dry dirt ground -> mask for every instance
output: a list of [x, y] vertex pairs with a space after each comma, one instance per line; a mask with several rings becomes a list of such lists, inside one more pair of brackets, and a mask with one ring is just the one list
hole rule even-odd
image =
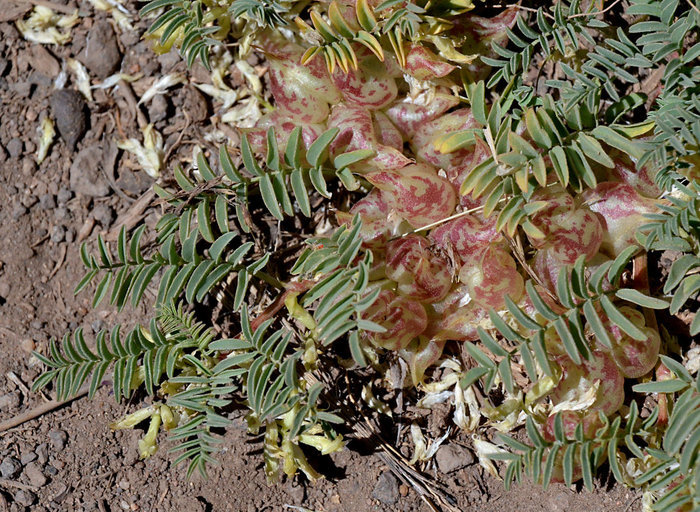
[[[215, 108], [192, 86], [178, 86], [166, 97], [157, 97], [136, 115], [133, 99], [124, 88], [93, 89], [93, 101], [84, 103], [67, 93], [56, 93], [54, 83], [69, 57], [85, 62], [94, 84], [117, 71], [144, 76], [132, 89], [143, 92], [157, 77], [176, 71], [187, 72], [177, 53], [155, 56], [141, 37], [148, 23], [134, 19], [135, 31], [112, 30], [112, 16], [94, 9], [88, 1], [52, 1], [58, 5], [80, 8], [80, 21], [72, 30], [72, 40], [64, 46], [32, 44], [23, 40], [14, 23], [29, 11], [32, 2], [0, 0], [0, 355], [0, 423], [44, 403], [51, 395], [32, 394], [28, 389], [42, 369], [30, 350], [47, 351], [48, 341], [82, 325], [89, 339], [96, 330], [121, 322], [127, 326], [145, 317], [148, 299], [140, 310], [118, 313], [110, 307], [90, 308], [90, 292], [74, 296], [72, 290], [82, 275], [78, 241], [94, 242], [97, 234], [115, 232], [124, 216], [138, 212], [138, 199], [147, 193], [152, 182], [129, 156], [116, 148], [115, 139], [138, 135], [138, 117], [153, 123], [164, 134], [166, 151], [176, 145], [166, 163], [166, 173], [191, 155], [192, 143], [201, 143]], [[261, 444], [246, 433], [243, 420], [238, 417], [223, 439], [219, 466], [211, 468], [208, 481], [196, 476], [187, 481], [184, 467], [174, 467], [166, 444], [155, 456], [141, 462], [135, 444], [144, 431], [111, 432], [108, 423], [143, 404], [115, 402], [109, 386], [103, 386], [92, 402], [84, 398], [0, 434], [0, 511], [45, 510], [94, 511], [321, 511], [430, 510], [413, 490], [399, 482], [368, 447], [351, 443], [349, 449], [320, 461], [319, 468], [327, 478], [312, 485], [299, 478], [268, 487], [262, 469]], [[553, 484], [546, 492], [528, 483], [505, 492], [500, 482], [486, 476], [470, 451], [468, 438], [461, 438], [440, 449], [437, 462], [423, 469], [445, 485], [460, 511], [623, 511], [640, 509], [637, 494], [601, 480], [594, 494]], [[38, 166], [35, 159], [41, 120], [50, 115], [64, 130], [78, 133], [57, 138], [46, 160]], [[196, 66], [187, 76], [194, 81], [208, 81], [208, 74]], [[154, 220], [154, 209], [143, 212], [147, 223]], [[71, 73], [64, 90], [76, 90]], [[78, 108], [66, 108], [72, 101]]]

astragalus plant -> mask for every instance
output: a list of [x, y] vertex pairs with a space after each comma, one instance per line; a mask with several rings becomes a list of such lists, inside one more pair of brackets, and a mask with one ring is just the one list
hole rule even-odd
[[[96, 280], [95, 303], [138, 304], [149, 285], [156, 290], [153, 321], [126, 334], [100, 332], [91, 351], [80, 330], [38, 357], [48, 366], [34, 388], [54, 383], [60, 396], [70, 396], [89, 378], [92, 392], [110, 370], [117, 399], [144, 389], [154, 403], [115, 424], [120, 428], [151, 419], [141, 455], [153, 454], [158, 430], [165, 427], [192, 469], [203, 470], [217, 450], [217, 429], [227, 427], [230, 407], [245, 405], [250, 431], [264, 433], [265, 468], [270, 478], [302, 470], [311, 480], [320, 476], [305, 457], [311, 447], [325, 454], [341, 448], [347, 427], [328, 379], [362, 379], [369, 367], [389, 388], [389, 367], [406, 367], [405, 385], [428, 395], [451, 389], [457, 425], [473, 434], [479, 455], [501, 462], [507, 484], [525, 474], [546, 486], [553, 480], [593, 484], [595, 472], [605, 462], [620, 484], [646, 487], [645, 505], [656, 511], [694, 510], [700, 506], [700, 386], [697, 375], [700, 355], [691, 338], [700, 332], [700, 211], [700, 12], [691, 2], [630, 0], [598, 11], [598, 2], [558, 2], [535, 9], [518, 5], [499, 10], [473, 1], [308, 2], [241, 0], [153, 0], [141, 12], [155, 17], [150, 31], [159, 52], [176, 45], [190, 64], [199, 59], [221, 76], [227, 55], [240, 64], [254, 52], [264, 59], [273, 107], [209, 161], [199, 152], [192, 170], [173, 169], [177, 186], [165, 181], [155, 188], [169, 206], [144, 249], [144, 227], [122, 232], [114, 249], [99, 239], [97, 255], [81, 250], [88, 271], [78, 290]], [[672, 315], [685, 319], [685, 331], [673, 336], [660, 326]], [[225, 330], [212, 328], [213, 307], [230, 319]], [[372, 397], [369, 404], [383, 412], [391, 408]], [[507, 435], [524, 428], [528, 443]], [[660, 254], [671, 263], [661, 276]]]

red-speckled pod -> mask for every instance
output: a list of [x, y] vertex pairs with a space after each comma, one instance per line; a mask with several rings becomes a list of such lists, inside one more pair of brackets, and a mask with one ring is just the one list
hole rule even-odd
[[453, 71], [456, 67], [448, 63], [423, 46], [411, 44], [406, 57], [406, 65], [405, 70], [408, 74], [417, 79], [422, 81], [435, 79], [444, 77]]
[[459, 104], [459, 98], [451, 94], [438, 92], [434, 94], [425, 93], [414, 97], [408, 96], [393, 104], [386, 110], [386, 114], [400, 131], [406, 139], [411, 139], [422, 125], [435, 119], [451, 108]]
[[484, 307], [488, 308], [501, 309], [505, 308], [505, 297], [509, 296], [515, 303], [519, 301], [525, 290], [524, 281], [517, 269], [516, 263], [506, 250], [496, 245], [491, 245], [481, 256], [478, 264], [467, 263], [460, 268], [459, 278], [462, 283], [466, 284], [474, 301]]
[[340, 131], [330, 146], [331, 154], [336, 155], [346, 152], [362, 149], [371, 149], [376, 152], [376, 156], [353, 166], [353, 170], [363, 173], [374, 170], [397, 170], [412, 162], [400, 150], [380, 143], [375, 132], [375, 128], [370, 111], [363, 107], [343, 104], [333, 106], [332, 112], [328, 120], [328, 128], [337, 127]]
[[411, 142], [411, 146], [417, 159], [450, 172], [451, 169], [459, 167], [471, 160], [474, 149], [472, 145], [450, 153], [444, 154], [435, 148], [434, 143], [437, 138], [450, 133], [479, 126], [473, 116], [470, 109], [463, 108], [441, 116], [433, 121], [423, 124], [417, 131]]
[[591, 411], [601, 411], [608, 416], [613, 414], [622, 406], [624, 399], [624, 377], [611, 357], [607, 353], [600, 351], [593, 351], [589, 360], [582, 360], [581, 365], [576, 365], [568, 356], [559, 356], [554, 358], [562, 370], [562, 377], [556, 388], [552, 392], [550, 396], [554, 404], [580, 396], [596, 382], [600, 381], [596, 400], [591, 407]]
[[347, 73], [341, 70], [336, 70], [332, 77], [334, 83], [348, 103], [365, 107], [372, 110], [384, 108], [394, 101], [398, 92], [396, 82], [387, 68], [389, 62], [382, 62], [368, 49], [360, 45], [352, 45], [358, 60], [358, 70], [351, 70]]
[[583, 198], [593, 212], [597, 213], [604, 229], [604, 235], [601, 250], [611, 257], [616, 257], [626, 247], [636, 242], [635, 233], [640, 226], [650, 221], [643, 215], [658, 212], [655, 200], [641, 196], [632, 186], [625, 183], [606, 182], [598, 184], [597, 188], [584, 191]]
[[386, 276], [399, 284], [397, 288], [400, 293], [413, 299], [428, 303], [439, 301], [446, 296], [452, 285], [452, 274], [447, 259], [432, 251], [428, 239], [418, 235], [409, 235], [389, 242], [386, 255]]
[[454, 253], [459, 259], [460, 264], [476, 261], [491, 244], [503, 240], [500, 232], [496, 230], [496, 221], [495, 217], [484, 220], [477, 214], [467, 214], [439, 226], [432, 231], [429, 236], [437, 246], [447, 252]]
[[423, 164], [414, 164], [403, 168], [398, 171], [382, 171], [369, 173], [365, 176], [369, 181], [383, 192], [382, 197], [398, 214], [414, 227], [421, 227], [443, 219], [451, 215], [456, 205], [457, 198], [453, 188], [447, 180], [439, 176], [433, 167]]
[[373, 344], [386, 349], [397, 350], [404, 348], [416, 337], [422, 333], [427, 327], [427, 315], [423, 306], [420, 302], [401, 296], [397, 296], [392, 290], [383, 290], [379, 295], [376, 301], [362, 314], [362, 318], [376, 323], [386, 328], [386, 332], [380, 333], [367, 332], [367, 336]]

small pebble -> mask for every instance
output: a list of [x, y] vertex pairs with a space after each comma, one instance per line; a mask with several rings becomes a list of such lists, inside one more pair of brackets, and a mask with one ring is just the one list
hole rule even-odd
[[28, 507], [32, 505], [36, 500], [36, 496], [32, 491], [20, 489], [14, 494], [14, 498], [17, 503], [23, 506]]
[[37, 460], [41, 465], [45, 464], [48, 460], [48, 443], [42, 443], [34, 450], [37, 455]]
[[57, 243], [62, 242], [65, 238], [66, 232], [66, 228], [61, 225], [57, 225], [52, 228], [50, 238], [52, 242]]
[[439, 448], [435, 457], [438, 468], [444, 473], [450, 473], [467, 466], [473, 464], [475, 460], [473, 454], [467, 449], [457, 445], [451, 444], [444, 445]]
[[395, 476], [390, 471], [385, 471], [380, 475], [372, 493], [372, 497], [385, 504], [390, 505], [395, 504], [399, 497], [399, 483]]
[[62, 430], [53, 430], [49, 432], [48, 436], [54, 448], [59, 451], [63, 449], [66, 443], [67, 439], [67, 433]]
[[58, 206], [54, 211], [54, 217], [57, 221], [68, 220], [69, 216], [69, 213], [67, 208], [63, 206]]
[[35, 349], [35, 341], [30, 338], [26, 338], [22, 340], [21, 345], [22, 348], [25, 352], [30, 353]]
[[78, 91], [67, 89], [61, 89], [53, 92], [50, 99], [51, 110], [56, 123], [57, 130], [69, 149], [73, 150], [76, 144], [83, 136], [87, 128], [86, 104], [84, 98]]
[[[26, 153], [29, 154], [33, 153], [36, 149], [36, 147], [35, 143], [30, 140], [27, 140], [24, 144], [24, 148]], [[28, 112], [27, 115], [29, 114]]]
[[114, 221], [115, 215], [114, 211], [111, 206], [107, 205], [103, 203], [99, 203], [94, 207], [92, 211], [92, 215], [95, 220], [101, 224], [104, 229], [107, 229], [112, 223]]
[[16, 408], [20, 403], [20, 397], [17, 391], [16, 392], [8, 393], [0, 396], [0, 410], [10, 410]]
[[12, 216], [13, 220], [17, 220], [28, 212], [27, 208], [26, 208], [20, 204], [16, 204], [13, 209], [12, 212]]
[[37, 454], [33, 451], [28, 451], [27, 453], [23, 452], [21, 456], [20, 461], [22, 465], [26, 465], [30, 463], [35, 461], [37, 458]]
[[37, 168], [36, 162], [33, 159], [29, 158], [25, 158], [22, 164], [22, 171], [25, 176], [29, 176], [34, 174], [36, 172]]
[[14, 477], [18, 474], [22, 467], [19, 461], [15, 458], [11, 456], [7, 456], [0, 464], [0, 474], [3, 478], [10, 479]]
[[53, 194], [43, 194], [39, 200], [41, 210], [48, 210], [56, 208], [56, 202], [55, 198]]
[[46, 468], [46, 473], [47, 473], [52, 476], [54, 476], [58, 474], [58, 470], [53, 466], [51, 465], [47, 465]]
[[73, 193], [69, 189], [65, 187], [61, 187], [58, 192], [57, 197], [58, 204], [64, 205], [66, 203], [73, 197]]
[[56, 485], [54, 493], [51, 499], [55, 502], [58, 503], [62, 502], [65, 498], [70, 488], [65, 484], [60, 482]]
[[18, 138], [13, 138], [7, 143], [6, 148], [9, 153], [12, 159], [16, 159], [20, 157], [23, 151], [24, 146], [22, 141]]
[[101, 319], [97, 319], [91, 323], [91, 327], [94, 333], [97, 333], [102, 330], [105, 326], [105, 322]]
[[119, 69], [121, 61], [121, 57], [117, 43], [116, 36], [112, 27], [107, 21], [98, 21], [90, 32], [85, 49], [78, 57], [93, 75], [100, 79], [104, 79]]
[[30, 462], [25, 468], [24, 473], [27, 477], [30, 484], [36, 487], [43, 487], [47, 483], [47, 479], [41, 470], [41, 467], [35, 462]]
[[168, 114], [168, 103], [166, 98], [162, 94], [158, 94], [150, 102], [148, 110], [149, 120], [153, 123], [160, 121], [166, 118]]
[[66, 231], [65, 237], [65, 241], [70, 244], [71, 242], [72, 244], [75, 239], [75, 230], [72, 228], [68, 228]]
[[26, 208], [30, 208], [40, 201], [39, 200], [36, 196], [35, 196], [31, 194], [25, 194], [23, 198], [22, 199], [22, 203]]

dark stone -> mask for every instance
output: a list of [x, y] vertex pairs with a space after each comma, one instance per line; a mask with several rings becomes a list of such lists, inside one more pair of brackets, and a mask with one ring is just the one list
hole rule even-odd
[[390, 471], [385, 471], [380, 475], [372, 493], [372, 497], [385, 504], [390, 505], [395, 504], [399, 497], [399, 483], [395, 476]]
[[21, 463], [15, 458], [11, 456], [7, 456], [0, 464], [0, 474], [3, 478], [8, 479], [12, 479], [19, 473], [22, 468]]
[[80, 93], [74, 90], [63, 89], [54, 92], [51, 96], [50, 102], [51, 108], [59, 133], [69, 149], [73, 150], [78, 141], [86, 133], [88, 120], [87, 115], [87, 106], [83, 97]]
[[28, 507], [34, 504], [36, 500], [36, 496], [32, 491], [20, 489], [14, 494], [14, 498], [17, 503], [23, 506]]

